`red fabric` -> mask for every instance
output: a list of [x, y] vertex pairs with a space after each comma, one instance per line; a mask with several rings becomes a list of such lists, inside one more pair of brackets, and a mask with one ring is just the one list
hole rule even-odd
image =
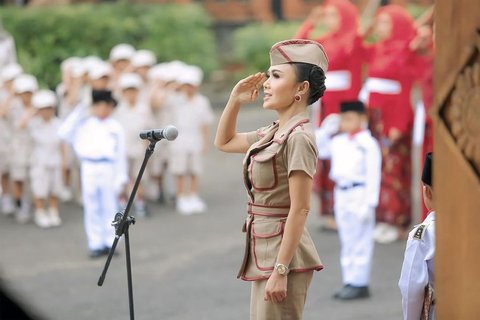
[[390, 17], [392, 22], [392, 34], [390, 38], [379, 42], [368, 48], [367, 52], [368, 72], [368, 77], [374, 77], [398, 81], [401, 85], [402, 89], [399, 94], [388, 94], [371, 93], [369, 99], [369, 107], [372, 108], [380, 109], [382, 114], [383, 134], [386, 136], [391, 128], [396, 128], [404, 134], [409, 133], [413, 124], [413, 110], [410, 101], [410, 94], [413, 82], [418, 74], [418, 68], [421, 63], [416, 54], [409, 49], [409, 44], [415, 35], [413, 20], [403, 8], [397, 5], [388, 5], [379, 9], [378, 14], [384, 13]]
[[[329, 91], [328, 88], [321, 100], [322, 104], [321, 120], [332, 113], [338, 113], [340, 103], [343, 101], [356, 100], [361, 86], [361, 71], [363, 60], [363, 40], [357, 35], [358, 23], [358, 12], [356, 7], [349, 0], [326, 0], [322, 6], [332, 6], [336, 8], [340, 16], [340, 28], [336, 32], [327, 34], [320, 37], [315, 40], [323, 45], [329, 60], [329, 71], [346, 70], [350, 71], [351, 75], [352, 85], [348, 90], [336, 91]], [[310, 21], [306, 21], [301, 27], [294, 38], [306, 39], [310, 39], [310, 36], [315, 27]]]
[[[357, 34], [359, 17], [357, 9], [349, 0], [326, 0], [322, 6], [332, 6], [336, 8], [340, 16], [340, 28], [336, 32], [327, 34], [314, 40], [322, 44], [327, 54], [329, 61], [329, 66], [328, 71], [348, 70], [351, 74], [351, 86], [348, 90], [332, 91], [327, 90], [321, 100], [321, 109], [319, 123], [330, 114], [339, 112], [339, 108], [342, 101], [347, 101], [356, 100], [362, 84], [361, 74], [364, 55], [363, 39]], [[314, 189], [318, 192], [321, 204], [320, 215], [333, 215], [333, 198], [334, 182], [329, 179], [330, 164], [330, 160], [319, 160], [317, 168], [317, 173], [314, 180]], [[294, 38], [303, 39], [309, 39], [315, 27], [308, 19], [301, 27]]]

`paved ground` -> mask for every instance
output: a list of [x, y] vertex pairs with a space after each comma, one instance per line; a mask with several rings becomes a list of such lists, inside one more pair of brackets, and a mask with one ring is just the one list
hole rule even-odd
[[[244, 239], [240, 230], [243, 222], [246, 197], [241, 180], [241, 156], [223, 155], [212, 148], [206, 160], [206, 173], [202, 179], [203, 195], [209, 206], [208, 213], [189, 217], [177, 215], [171, 206], [152, 205], [153, 217], [139, 220], [131, 229], [132, 258], [136, 319], [206, 320], [225, 319], [248, 319], [249, 299], [249, 284], [235, 278], [242, 257]], [[99, 288], [96, 284], [104, 264], [104, 260], [93, 261], [87, 258], [86, 243], [83, 227], [81, 208], [73, 204], [62, 205], [63, 226], [57, 229], [41, 230], [32, 224], [18, 225], [10, 218], [0, 216], [0, 275], [10, 288], [37, 313], [48, 319], [64, 320], [89, 319], [129, 319], [124, 250], [121, 246], [121, 255], [113, 260], [104, 286]], [[331, 296], [340, 284], [339, 259], [339, 242], [336, 234], [318, 232], [318, 218], [312, 213], [309, 222], [309, 228], [325, 266], [324, 270], [315, 274], [307, 302], [304, 319], [369, 319], [401, 319], [400, 297], [397, 285], [405, 244], [377, 245], [375, 252], [372, 286], [372, 298], [364, 301], [343, 303], [332, 300]], [[253, 106], [242, 111], [240, 129], [249, 130], [270, 122], [274, 114], [259, 113]]]

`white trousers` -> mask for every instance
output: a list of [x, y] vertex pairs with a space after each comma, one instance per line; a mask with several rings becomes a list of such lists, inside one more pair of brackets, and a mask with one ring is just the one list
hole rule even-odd
[[106, 247], [111, 247], [115, 237], [115, 229], [111, 224], [119, 208], [116, 194], [114, 190], [115, 173], [113, 165], [107, 162], [103, 163], [98, 163], [82, 162], [81, 172], [82, 192], [84, 207], [84, 222], [89, 250], [95, 250], [102, 249]]
[[357, 187], [346, 190], [335, 189], [335, 216], [341, 243], [341, 255], [340, 259], [342, 271], [343, 284], [349, 284], [355, 286], [369, 286], [371, 269], [374, 245], [374, 234], [375, 218], [373, 215], [365, 219], [361, 219], [354, 208], [361, 208], [364, 201], [364, 187]]

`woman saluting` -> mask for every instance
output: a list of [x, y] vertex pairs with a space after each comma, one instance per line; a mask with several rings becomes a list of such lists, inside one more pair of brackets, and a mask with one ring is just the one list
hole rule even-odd
[[[252, 281], [250, 319], [260, 320], [301, 319], [307, 292], [314, 271], [324, 268], [305, 225], [310, 206], [312, 179], [315, 172], [317, 157], [313, 127], [308, 118], [307, 106], [318, 100], [325, 91], [325, 73], [329, 62], [322, 46], [315, 41], [305, 40], [287, 40], [275, 44], [270, 51], [271, 66], [266, 74], [258, 73], [241, 80], [233, 89], [219, 122], [215, 143], [217, 148], [225, 152], [246, 154], [243, 163], [243, 176], [249, 198], [247, 218], [245, 228], [247, 243], [243, 262], [238, 277], [247, 281]], [[241, 105], [255, 101], [262, 86], [264, 91], [263, 108], [278, 112], [278, 120], [270, 125], [249, 133], [237, 133], [236, 128], [237, 116]]]

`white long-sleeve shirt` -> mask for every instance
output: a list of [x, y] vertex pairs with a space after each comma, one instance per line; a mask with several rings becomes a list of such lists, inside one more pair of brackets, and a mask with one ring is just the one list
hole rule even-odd
[[70, 114], [60, 128], [58, 133], [61, 138], [70, 143], [73, 147], [82, 164], [107, 163], [111, 163], [115, 171], [116, 176], [113, 182], [115, 189], [118, 190], [128, 181], [127, 162], [124, 131], [120, 124], [112, 118], [101, 119], [88, 114], [88, 108], [84, 105], [78, 105], [74, 111]]
[[319, 151], [319, 157], [322, 159], [331, 159], [331, 164], [330, 177], [339, 187], [350, 186], [354, 184], [364, 184], [366, 189], [366, 204], [372, 208], [377, 207], [379, 199], [381, 175], [381, 156], [380, 149], [377, 142], [371, 135], [369, 130], [364, 130], [355, 134], [342, 133], [337, 135], [332, 138], [328, 133], [319, 129], [316, 133], [317, 147]]
[[421, 225], [415, 227], [410, 233], [407, 241], [404, 259], [399, 282], [399, 286], [402, 297], [402, 304], [404, 320], [416, 320], [420, 319], [424, 301], [425, 288], [429, 283], [434, 289], [434, 266], [435, 244], [435, 212], [431, 212]]

